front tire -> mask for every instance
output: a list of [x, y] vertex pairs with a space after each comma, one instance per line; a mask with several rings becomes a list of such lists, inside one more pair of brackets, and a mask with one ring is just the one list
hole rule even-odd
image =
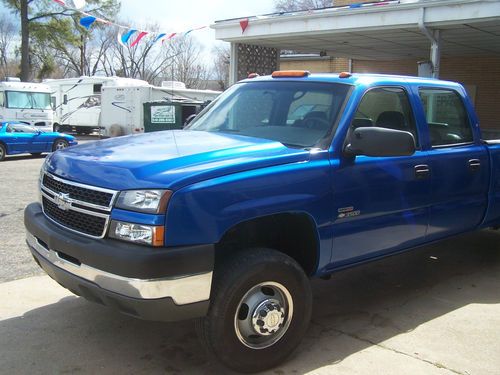
[[4, 145], [0, 143], [0, 161], [3, 161], [5, 159], [6, 153], [6, 149]]
[[66, 140], [62, 139], [56, 139], [53, 144], [52, 149], [53, 153], [55, 151], [64, 149], [68, 147], [69, 145], [69, 144]]
[[309, 281], [301, 267], [292, 258], [275, 250], [258, 248], [236, 253], [216, 267], [212, 291], [210, 308], [206, 317], [198, 321], [197, 329], [201, 339], [208, 351], [212, 355], [222, 364], [236, 371], [249, 373], [256, 372], [271, 368], [281, 363], [296, 349], [308, 327], [311, 315], [312, 299]]

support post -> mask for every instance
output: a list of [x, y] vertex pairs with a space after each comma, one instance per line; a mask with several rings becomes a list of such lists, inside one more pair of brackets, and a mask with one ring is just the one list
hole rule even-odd
[[434, 30], [433, 33], [433, 39], [434, 39], [431, 44], [431, 49], [430, 58], [432, 65], [432, 77], [438, 79], [440, 74], [440, 68], [441, 48], [441, 44], [440, 31], [438, 30]]
[[439, 30], [432, 30], [428, 29], [425, 23], [425, 8], [423, 6], [420, 18], [418, 22], [419, 28], [426, 37], [430, 40], [431, 44], [430, 60], [432, 65], [432, 78], [439, 78], [440, 68], [441, 43], [440, 32]]
[[229, 75], [229, 86], [233, 85], [234, 84], [239, 80], [238, 75], [238, 62], [239, 58], [238, 53], [238, 48], [237, 43], [230, 42], [230, 63], [229, 70], [230, 68]]

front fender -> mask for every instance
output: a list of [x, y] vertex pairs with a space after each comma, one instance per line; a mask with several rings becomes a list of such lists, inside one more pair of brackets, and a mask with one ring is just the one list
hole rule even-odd
[[328, 263], [331, 253], [331, 238], [332, 196], [330, 178], [330, 165], [327, 157], [305, 162], [288, 164], [237, 173], [194, 184], [175, 192], [171, 199], [167, 210], [166, 223], [166, 246], [173, 246], [214, 243], [219, 242], [226, 232], [239, 223], [265, 216], [284, 213], [307, 213], [315, 223], [320, 246], [320, 265]]

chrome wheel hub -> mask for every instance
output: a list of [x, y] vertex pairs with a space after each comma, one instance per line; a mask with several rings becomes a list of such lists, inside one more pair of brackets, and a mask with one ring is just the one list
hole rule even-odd
[[263, 335], [271, 335], [277, 332], [279, 328], [281, 328], [283, 324], [285, 316], [285, 311], [280, 305], [279, 301], [270, 299], [264, 301], [255, 309], [252, 317], [252, 321], [253, 327], [256, 333]]
[[254, 286], [244, 295], [239, 304], [235, 316], [234, 321], [235, 333], [240, 342], [246, 346], [253, 349], [262, 349], [271, 346], [281, 339], [288, 329], [293, 316], [293, 301], [291, 295], [284, 285], [278, 283], [269, 281]]

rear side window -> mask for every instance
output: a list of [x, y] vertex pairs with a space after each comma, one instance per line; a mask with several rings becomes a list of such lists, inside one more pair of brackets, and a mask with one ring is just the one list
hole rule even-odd
[[444, 89], [421, 88], [419, 92], [430, 134], [431, 146], [439, 146], [465, 143], [469, 143], [473, 141], [473, 135], [467, 112], [459, 95], [454, 90]]
[[362, 99], [351, 126], [353, 128], [374, 126], [409, 132], [413, 134], [417, 146], [419, 145], [418, 136], [414, 119], [408, 97], [404, 89], [397, 87], [381, 87], [370, 90], [366, 93]]

